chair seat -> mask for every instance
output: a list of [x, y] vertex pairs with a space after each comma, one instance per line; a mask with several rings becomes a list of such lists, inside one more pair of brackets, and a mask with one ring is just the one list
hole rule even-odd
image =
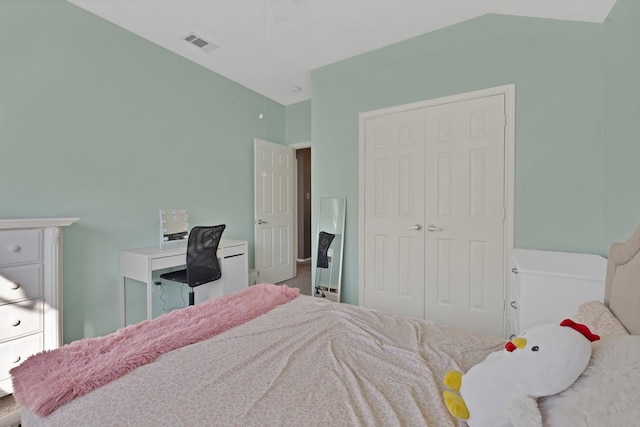
[[184, 269], [162, 274], [160, 276], [162, 279], [174, 281], [182, 283], [188, 283], [187, 273], [187, 269]]
[[191, 284], [190, 282], [188, 273], [186, 269], [162, 274], [159, 276], [164, 279], [188, 284], [190, 287], [194, 287], [217, 280], [221, 278], [221, 274], [220, 270], [213, 269], [206, 266], [201, 267], [197, 266], [192, 268], [190, 272], [191, 278]]

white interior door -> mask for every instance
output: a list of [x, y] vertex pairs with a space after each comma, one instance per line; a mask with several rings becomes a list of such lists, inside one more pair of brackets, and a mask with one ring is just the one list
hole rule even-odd
[[367, 307], [383, 311], [394, 312], [418, 318], [424, 318], [424, 232], [422, 228], [424, 219], [425, 175], [424, 167], [425, 139], [425, 127], [424, 112], [420, 110], [412, 111], [372, 118], [366, 121], [366, 142], [365, 147], [366, 169], [364, 183], [366, 202], [364, 212], [365, 230], [363, 250], [365, 258], [365, 303]]
[[363, 214], [361, 303], [369, 308], [436, 321], [445, 324], [502, 336], [504, 332], [505, 222], [505, 95], [499, 94], [455, 101], [378, 115], [366, 119], [363, 126], [364, 138], [363, 178], [361, 183]]
[[255, 238], [255, 268], [259, 275], [259, 282], [277, 283], [294, 277], [295, 273], [294, 238], [294, 200], [295, 154], [292, 148], [258, 139], [254, 139], [254, 206]]
[[425, 267], [426, 281], [425, 310], [427, 319], [466, 329], [471, 329], [502, 336], [504, 326], [504, 290], [505, 158], [505, 101], [503, 94], [426, 108], [426, 233], [426, 248]]

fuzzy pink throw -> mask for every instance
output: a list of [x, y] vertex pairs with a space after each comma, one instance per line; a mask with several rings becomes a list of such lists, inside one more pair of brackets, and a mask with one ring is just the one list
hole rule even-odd
[[278, 306], [294, 299], [299, 294], [299, 289], [262, 283], [230, 295], [209, 300], [201, 304], [174, 311], [157, 318], [125, 327], [107, 336], [80, 340], [54, 350], [42, 352], [30, 357], [22, 364], [12, 370], [15, 400], [40, 416], [46, 416], [64, 404], [120, 377], [140, 366], [152, 362], [161, 355], [184, 346], [200, 342], [259, 316]]

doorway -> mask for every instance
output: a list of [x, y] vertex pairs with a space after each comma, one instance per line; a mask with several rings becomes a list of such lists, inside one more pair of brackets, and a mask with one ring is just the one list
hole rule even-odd
[[311, 143], [307, 142], [291, 144], [286, 146], [255, 138], [254, 143], [254, 184], [255, 260], [256, 280], [260, 282], [287, 284], [300, 288], [303, 293], [310, 295], [311, 287]]
[[311, 142], [306, 142], [288, 145], [295, 150], [296, 168], [296, 179], [295, 204], [297, 209], [296, 216], [297, 242], [296, 265], [295, 277], [280, 283], [285, 284], [291, 287], [298, 287], [302, 295], [311, 295], [312, 286], [311, 285], [312, 277], [311, 272], [312, 252], [311, 241], [312, 237], [311, 230], [311, 203], [312, 199], [311, 192]]
[[295, 154], [297, 170], [296, 178], [297, 182], [296, 200], [297, 210], [297, 228], [298, 232], [297, 243], [297, 262], [300, 263], [306, 262], [311, 260], [311, 190], [311, 147], [305, 147], [295, 149]]

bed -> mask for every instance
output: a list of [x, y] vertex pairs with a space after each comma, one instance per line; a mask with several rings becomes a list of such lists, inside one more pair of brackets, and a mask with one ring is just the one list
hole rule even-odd
[[[164, 353], [89, 391], [82, 383], [71, 386], [78, 396], [43, 414], [41, 408], [15, 394], [22, 406], [22, 426], [172, 426], [183, 425], [232, 426], [465, 426], [464, 422], [451, 417], [442, 401], [444, 372], [453, 369], [465, 371], [504, 345], [506, 339], [471, 333], [431, 322], [396, 316], [317, 298], [293, 295], [290, 299], [260, 314], [216, 331], [212, 336]], [[613, 245], [609, 254], [605, 304], [593, 301], [581, 305], [574, 320], [586, 324], [603, 339], [594, 343], [591, 361], [584, 373], [571, 387], [560, 394], [538, 400], [545, 426], [603, 426], [636, 425], [640, 416], [640, 336], [640, 244], [640, 227], [627, 242]], [[92, 357], [79, 355], [78, 365], [92, 366]], [[14, 385], [22, 383], [22, 371], [14, 371]], [[148, 322], [154, 328], [159, 319]], [[269, 289], [282, 288], [264, 284]], [[65, 378], [65, 371], [55, 374]]]

